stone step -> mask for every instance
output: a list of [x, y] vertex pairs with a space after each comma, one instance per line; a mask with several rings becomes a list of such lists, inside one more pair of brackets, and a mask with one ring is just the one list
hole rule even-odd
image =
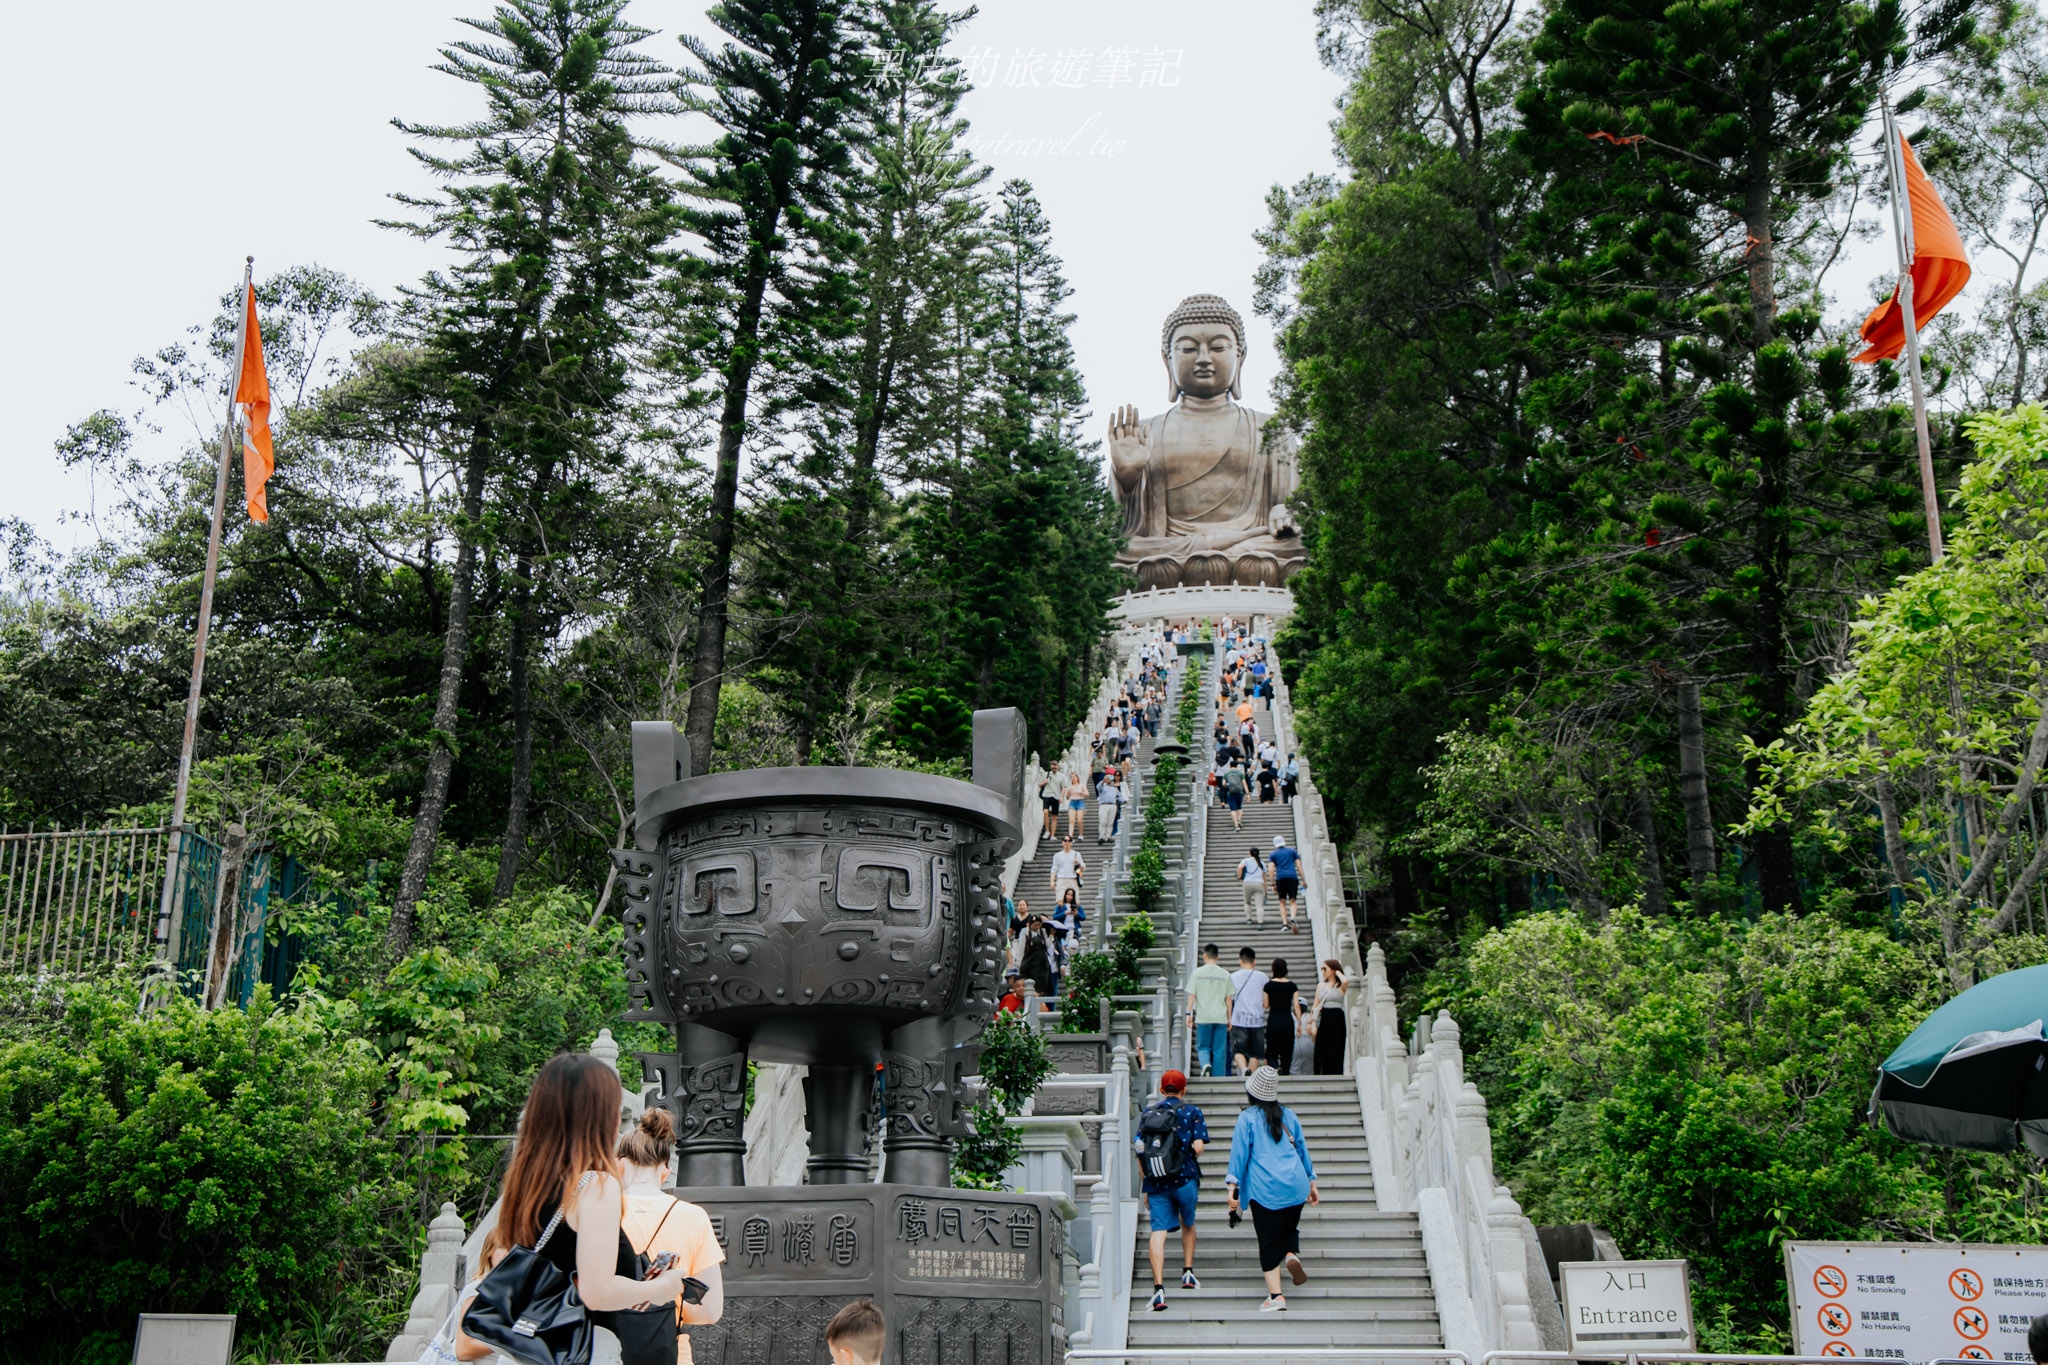
[[[1296, 1287], [1283, 1272], [1282, 1291], [1289, 1300], [1289, 1316], [1294, 1321], [1344, 1321], [1356, 1316], [1362, 1321], [1435, 1323], [1436, 1315], [1432, 1302], [1394, 1297], [1366, 1297], [1364, 1291], [1355, 1289], [1336, 1293], [1316, 1291], [1312, 1268], [1310, 1284]], [[1234, 1286], [1198, 1291], [1178, 1291], [1176, 1282], [1169, 1279], [1166, 1288], [1170, 1314], [1176, 1305], [1191, 1320], [1225, 1322], [1266, 1316], [1257, 1311], [1264, 1294], [1263, 1280], [1254, 1280], [1247, 1286], [1241, 1279]], [[1137, 1327], [1137, 1304], [1150, 1299], [1149, 1272], [1145, 1285], [1133, 1294], [1133, 1328]]]
[[[1297, 1293], [1324, 1305], [1356, 1300], [1374, 1307], [1434, 1314], [1434, 1300], [1427, 1275], [1376, 1278], [1330, 1271], [1319, 1260], [1310, 1265], [1308, 1261], [1311, 1278], [1306, 1285], [1284, 1289], [1291, 1299]], [[1198, 1243], [1196, 1266], [1203, 1287], [1196, 1291], [1179, 1290], [1180, 1248], [1169, 1242], [1166, 1287], [1169, 1297], [1192, 1308], [1232, 1304], [1261, 1281], [1256, 1254], [1235, 1258], [1221, 1258], [1208, 1254], [1208, 1249]], [[1151, 1286], [1149, 1265], [1140, 1263], [1130, 1298], [1138, 1302], [1150, 1298]]]
[[[1431, 1348], [1442, 1344], [1434, 1314], [1425, 1319], [1383, 1321], [1370, 1318], [1321, 1317], [1291, 1310], [1284, 1313], [1264, 1314], [1256, 1311], [1264, 1293], [1262, 1286], [1252, 1291], [1243, 1317], [1196, 1318], [1172, 1311], [1170, 1290], [1168, 1312], [1132, 1313], [1128, 1344], [1135, 1349], [1243, 1347], [1248, 1360], [1283, 1360], [1287, 1350], [1378, 1346], [1390, 1350]], [[1173, 1365], [1173, 1356], [1148, 1357], [1148, 1365]], [[1212, 1358], [1199, 1358], [1188, 1365], [1216, 1365]], [[1355, 1365], [1371, 1365], [1370, 1358], [1361, 1358]]]
[[[1370, 1256], [1340, 1241], [1321, 1245], [1304, 1238], [1303, 1255], [1314, 1259], [1311, 1274], [1325, 1283], [1352, 1283], [1417, 1288], [1426, 1293], [1429, 1284], [1428, 1269], [1420, 1244], [1396, 1253], [1385, 1251]], [[1245, 1226], [1235, 1233], [1198, 1223], [1197, 1271], [1206, 1278], [1209, 1268], [1235, 1266], [1257, 1271], [1257, 1249]], [[1136, 1259], [1140, 1278], [1150, 1284], [1146, 1241], [1141, 1238]], [[1168, 1234], [1168, 1268], [1178, 1275], [1179, 1246], [1176, 1234]]]
[[[1375, 1209], [1348, 1208], [1343, 1210], [1319, 1208], [1305, 1210], [1300, 1225], [1303, 1246], [1317, 1245], [1326, 1250], [1345, 1252], [1376, 1260], [1390, 1254], [1412, 1254], [1420, 1259], [1423, 1246], [1410, 1214], [1404, 1227], [1376, 1227], [1375, 1216], [1388, 1216]], [[1204, 1237], [1219, 1240], [1241, 1239], [1246, 1248], [1255, 1248], [1255, 1233], [1249, 1215], [1234, 1229], [1229, 1228], [1222, 1207], [1210, 1208], [1205, 1205], [1197, 1214], [1197, 1225]], [[1138, 1223], [1149, 1233], [1145, 1203], [1140, 1202]]]

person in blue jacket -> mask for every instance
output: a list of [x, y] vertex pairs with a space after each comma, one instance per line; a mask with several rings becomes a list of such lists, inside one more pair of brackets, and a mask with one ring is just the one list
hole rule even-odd
[[1247, 1078], [1246, 1089], [1251, 1104], [1240, 1112], [1234, 1129], [1226, 1187], [1230, 1212], [1239, 1211], [1241, 1198], [1249, 1204], [1259, 1247], [1260, 1266], [1269, 1292], [1259, 1312], [1285, 1312], [1287, 1307], [1278, 1276], [1283, 1263], [1297, 1287], [1308, 1279], [1299, 1254], [1299, 1222], [1303, 1206], [1320, 1203], [1313, 1165], [1299, 1118], [1279, 1103], [1279, 1075], [1273, 1067], [1261, 1066]]

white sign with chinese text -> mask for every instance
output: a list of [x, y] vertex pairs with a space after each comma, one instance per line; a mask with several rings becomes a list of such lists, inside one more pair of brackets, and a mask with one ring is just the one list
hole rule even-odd
[[1953, 1358], [1989, 1361], [2030, 1361], [2026, 1338], [2030, 1319], [2048, 1310], [2048, 1246], [1861, 1242], [1847, 1243], [1794, 1242], [1786, 1244], [1786, 1263], [1797, 1354], [1875, 1358], [1914, 1363]]
[[1563, 1262], [1558, 1267], [1570, 1350], [1598, 1354], [1632, 1351], [1686, 1353], [1696, 1350], [1686, 1262], [1682, 1260]]

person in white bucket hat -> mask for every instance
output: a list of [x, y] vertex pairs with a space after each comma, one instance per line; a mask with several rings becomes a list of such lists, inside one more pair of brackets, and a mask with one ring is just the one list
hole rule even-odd
[[1231, 1142], [1231, 1158], [1226, 1180], [1229, 1210], [1237, 1212], [1241, 1199], [1249, 1205], [1259, 1245], [1260, 1264], [1268, 1292], [1260, 1312], [1285, 1312], [1287, 1304], [1279, 1282], [1283, 1264], [1297, 1287], [1308, 1278], [1300, 1257], [1299, 1222], [1303, 1206], [1320, 1203], [1314, 1168], [1299, 1118], [1279, 1103], [1280, 1076], [1272, 1066], [1260, 1066], [1247, 1077], [1246, 1091], [1251, 1103], [1239, 1114]]

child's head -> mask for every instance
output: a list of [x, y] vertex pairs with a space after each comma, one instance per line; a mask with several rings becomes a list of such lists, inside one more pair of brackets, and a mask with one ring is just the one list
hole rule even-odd
[[2029, 1324], [2028, 1335], [2029, 1354], [2037, 1365], [2048, 1361], [2048, 1312], [2033, 1318]]
[[871, 1299], [863, 1298], [848, 1303], [837, 1312], [826, 1328], [826, 1343], [834, 1365], [880, 1365], [886, 1344], [886, 1323], [882, 1313]]

